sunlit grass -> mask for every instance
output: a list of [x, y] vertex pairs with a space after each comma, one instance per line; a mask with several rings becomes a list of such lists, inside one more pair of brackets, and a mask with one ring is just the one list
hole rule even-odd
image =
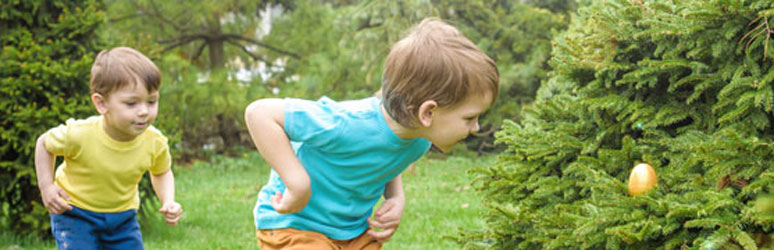
[[[200, 162], [187, 166], [175, 167], [177, 200], [183, 205], [185, 212], [181, 224], [175, 227], [168, 227], [158, 214], [145, 218], [141, 225], [146, 249], [257, 249], [252, 210], [258, 190], [267, 180], [269, 169], [257, 153], [250, 153], [237, 158], [215, 157], [209, 162]], [[426, 158], [418, 162], [416, 166], [403, 174], [404, 188], [406, 195], [406, 207], [400, 228], [390, 241], [385, 245], [385, 249], [454, 249], [460, 247], [444, 237], [456, 234], [458, 228], [481, 228], [485, 226], [480, 214], [483, 210], [480, 204], [480, 198], [470, 187], [471, 176], [466, 173], [468, 169], [492, 164], [493, 157], [469, 159], [458, 157], [451, 157], [443, 160]], [[0, 249], [54, 249], [53, 240], [45, 242], [34, 239], [0, 234]]]

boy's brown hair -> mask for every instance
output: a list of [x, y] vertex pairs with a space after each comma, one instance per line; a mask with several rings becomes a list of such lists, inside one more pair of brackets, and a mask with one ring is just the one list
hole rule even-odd
[[428, 100], [435, 100], [440, 107], [452, 106], [460, 103], [468, 96], [474, 94], [491, 94], [493, 103], [498, 94], [499, 84], [499, 73], [494, 61], [463, 35], [458, 29], [436, 18], [426, 18], [412, 29], [409, 35], [396, 43], [392, 48], [386, 60], [382, 81], [382, 95], [385, 108], [390, 116], [400, 124], [407, 127], [414, 127], [417, 123], [419, 105]]
[[159, 70], [151, 60], [141, 53], [131, 48], [125, 47], [118, 47], [111, 49], [101, 51], [97, 56], [91, 68], [90, 94], [98, 93], [106, 97], [110, 95], [113, 91], [117, 90], [129, 84], [141, 84], [150, 92], [158, 90], [161, 83], [161, 78]]

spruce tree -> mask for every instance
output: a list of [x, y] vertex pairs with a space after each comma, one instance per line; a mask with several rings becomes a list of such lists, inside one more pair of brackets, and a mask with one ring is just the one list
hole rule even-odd
[[[496, 140], [509, 148], [499, 156], [498, 165], [480, 169], [476, 186], [485, 196], [487, 227], [478, 231], [466, 231], [459, 240], [469, 247], [481, 246], [508, 249], [518, 248], [647, 249], [752, 249], [772, 247], [774, 227], [774, 116], [774, 40], [774, 3], [770, 0], [688, 0], [684, 1], [611, 0], [597, 1], [580, 8], [568, 31], [554, 40], [551, 77], [540, 88], [535, 102], [524, 110], [525, 115], [519, 123], [506, 121]], [[639, 163], [648, 163], [654, 167], [659, 179], [657, 186], [644, 194], [632, 197], [627, 191], [627, 181], [631, 168]]]

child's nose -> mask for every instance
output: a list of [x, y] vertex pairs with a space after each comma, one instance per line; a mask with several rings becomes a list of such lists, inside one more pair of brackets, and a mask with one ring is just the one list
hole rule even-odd
[[138, 110], [138, 115], [143, 116], [148, 114], [149, 107], [146, 105], [140, 105], [139, 109]]
[[476, 121], [473, 125], [473, 127], [471, 129], [471, 133], [475, 133], [479, 131], [480, 130], [480, 126], [478, 121]]

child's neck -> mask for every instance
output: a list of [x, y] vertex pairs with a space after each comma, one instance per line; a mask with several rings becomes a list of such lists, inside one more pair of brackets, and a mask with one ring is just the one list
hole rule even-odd
[[380, 105], [381, 113], [385, 120], [388, 126], [393, 132], [397, 136], [402, 139], [411, 139], [421, 137], [421, 133], [420, 133], [419, 129], [408, 128], [402, 125], [396, 121], [389, 115], [384, 107]]
[[107, 136], [115, 141], [126, 142], [134, 140], [137, 136], [127, 135], [128, 134], [123, 134], [117, 131], [117, 129], [110, 127], [109, 122], [103, 115], [102, 128], [102, 129]]

